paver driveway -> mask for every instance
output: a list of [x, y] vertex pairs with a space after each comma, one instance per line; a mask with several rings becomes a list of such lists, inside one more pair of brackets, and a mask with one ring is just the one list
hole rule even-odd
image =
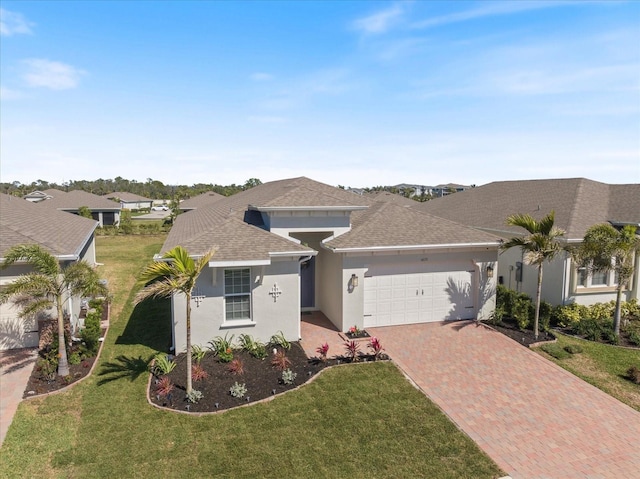
[[515, 479], [553, 478], [557, 479], [584, 478], [640, 478], [640, 413], [585, 382], [510, 339], [475, 322], [461, 321], [367, 329], [379, 338], [389, 354], [423, 391], [503, 469]]

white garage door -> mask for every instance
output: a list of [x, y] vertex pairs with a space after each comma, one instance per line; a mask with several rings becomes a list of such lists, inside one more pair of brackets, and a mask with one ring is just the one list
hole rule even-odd
[[444, 271], [436, 267], [434, 272], [375, 274], [374, 270], [372, 276], [365, 276], [364, 287], [364, 327], [370, 327], [460, 319], [475, 319], [474, 297], [472, 285], [474, 272], [462, 269], [450, 271]]

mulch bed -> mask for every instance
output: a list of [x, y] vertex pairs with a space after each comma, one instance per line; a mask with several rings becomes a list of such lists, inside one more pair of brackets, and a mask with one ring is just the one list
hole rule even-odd
[[[309, 359], [300, 345], [295, 341], [286, 353], [291, 363], [290, 369], [297, 374], [293, 384], [287, 385], [282, 382], [282, 373], [271, 365], [272, 353], [262, 360], [254, 358], [246, 351], [234, 350], [234, 359], [240, 359], [244, 366], [244, 374], [235, 376], [229, 372], [229, 363], [220, 362], [218, 358], [210, 353], [206, 354], [200, 364], [207, 373], [208, 378], [193, 382], [193, 389], [203, 392], [203, 398], [193, 405], [186, 400], [186, 354], [180, 354], [175, 358], [176, 367], [167, 375], [175, 387], [170, 396], [164, 397], [158, 396], [156, 391], [158, 378], [152, 377], [149, 394], [151, 401], [156, 405], [177, 410], [193, 412], [213, 412], [236, 407], [271, 397], [295, 388], [307, 382], [326, 367], [349, 362], [346, 358], [333, 358], [323, 362], [316, 358]], [[246, 385], [247, 391], [243, 398], [231, 397], [230, 388], [235, 382]], [[359, 361], [372, 361], [374, 357], [367, 355], [361, 355]]]
[[549, 341], [554, 341], [555, 337], [549, 332], [540, 331], [537, 340], [535, 337], [533, 330], [520, 330], [514, 321], [512, 322], [507, 319], [504, 319], [501, 325], [495, 325], [489, 322], [485, 322], [488, 326], [509, 337], [524, 346], [528, 347], [532, 344]]
[[70, 385], [87, 376], [91, 370], [96, 357], [84, 360], [79, 364], [69, 366], [70, 372], [69, 376], [64, 377], [56, 375], [54, 379], [44, 379], [37, 363], [34, 367], [26, 387], [23, 397], [25, 398], [54, 392]]

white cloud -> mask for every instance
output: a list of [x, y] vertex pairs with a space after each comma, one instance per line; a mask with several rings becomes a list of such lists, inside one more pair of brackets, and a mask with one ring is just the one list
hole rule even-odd
[[260, 82], [269, 81], [275, 78], [272, 74], [271, 74], [263, 72], [256, 72], [250, 75], [251, 80]]
[[397, 3], [388, 8], [362, 18], [358, 19], [353, 22], [353, 28], [369, 34], [377, 34], [384, 33], [387, 31], [399, 21], [405, 12], [404, 4]]
[[247, 121], [259, 123], [275, 124], [279, 124], [286, 123], [287, 119], [283, 117], [277, 116], [260, 116], [249, 116]]
[[23, 97], [23, 94], [19, 91], [7, 88], [3, 86], [0, 86], [0, 100], [4, 101], [15, 100], [19, 99]]
[[13, 12], [0, 8], [0, 36], [11, 36], [15, 34], [31, 34], [32, 32], [31, 28], [35, 24], [25, 19], [23, 15], [19, 13]]
[[426, 20], [415, 22], [410, 27], [416, 29], [429, 28], [448, 24], [462, 22], [490, 16], [513, 14], [527, 11], [550, 8], [569, 5], [578, 5], [585, 2], [575, 1], [528, 1], [523, 0], [515, 2], [507, 2], [503, 1], [481, 4], [477, 7], [455, 13], [433, 17]]
[[27, 68], [27, 72], [22, 76], [30, 87], [42, 87], [57, 90], [71, 89], [77, 87], [81, 78], [86, 72], [67, 64], [43, 59], [27, 59], [22, 62]]

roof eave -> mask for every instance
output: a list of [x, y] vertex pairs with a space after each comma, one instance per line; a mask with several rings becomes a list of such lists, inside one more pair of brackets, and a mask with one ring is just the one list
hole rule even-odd
[[440, 249], [465, 249], [477, 247], [483, 248], [492, 247], [498, 248], [500, 244], [499, 240], [494, 242], [470, 243], [442, 244], [421, 245], [389, 246], [357, 247], [331, 247], [330, 245], [322, 244], [322, 246], [336, 253], [365, 253], [376, 252], [399, 251], [433, 250]]

